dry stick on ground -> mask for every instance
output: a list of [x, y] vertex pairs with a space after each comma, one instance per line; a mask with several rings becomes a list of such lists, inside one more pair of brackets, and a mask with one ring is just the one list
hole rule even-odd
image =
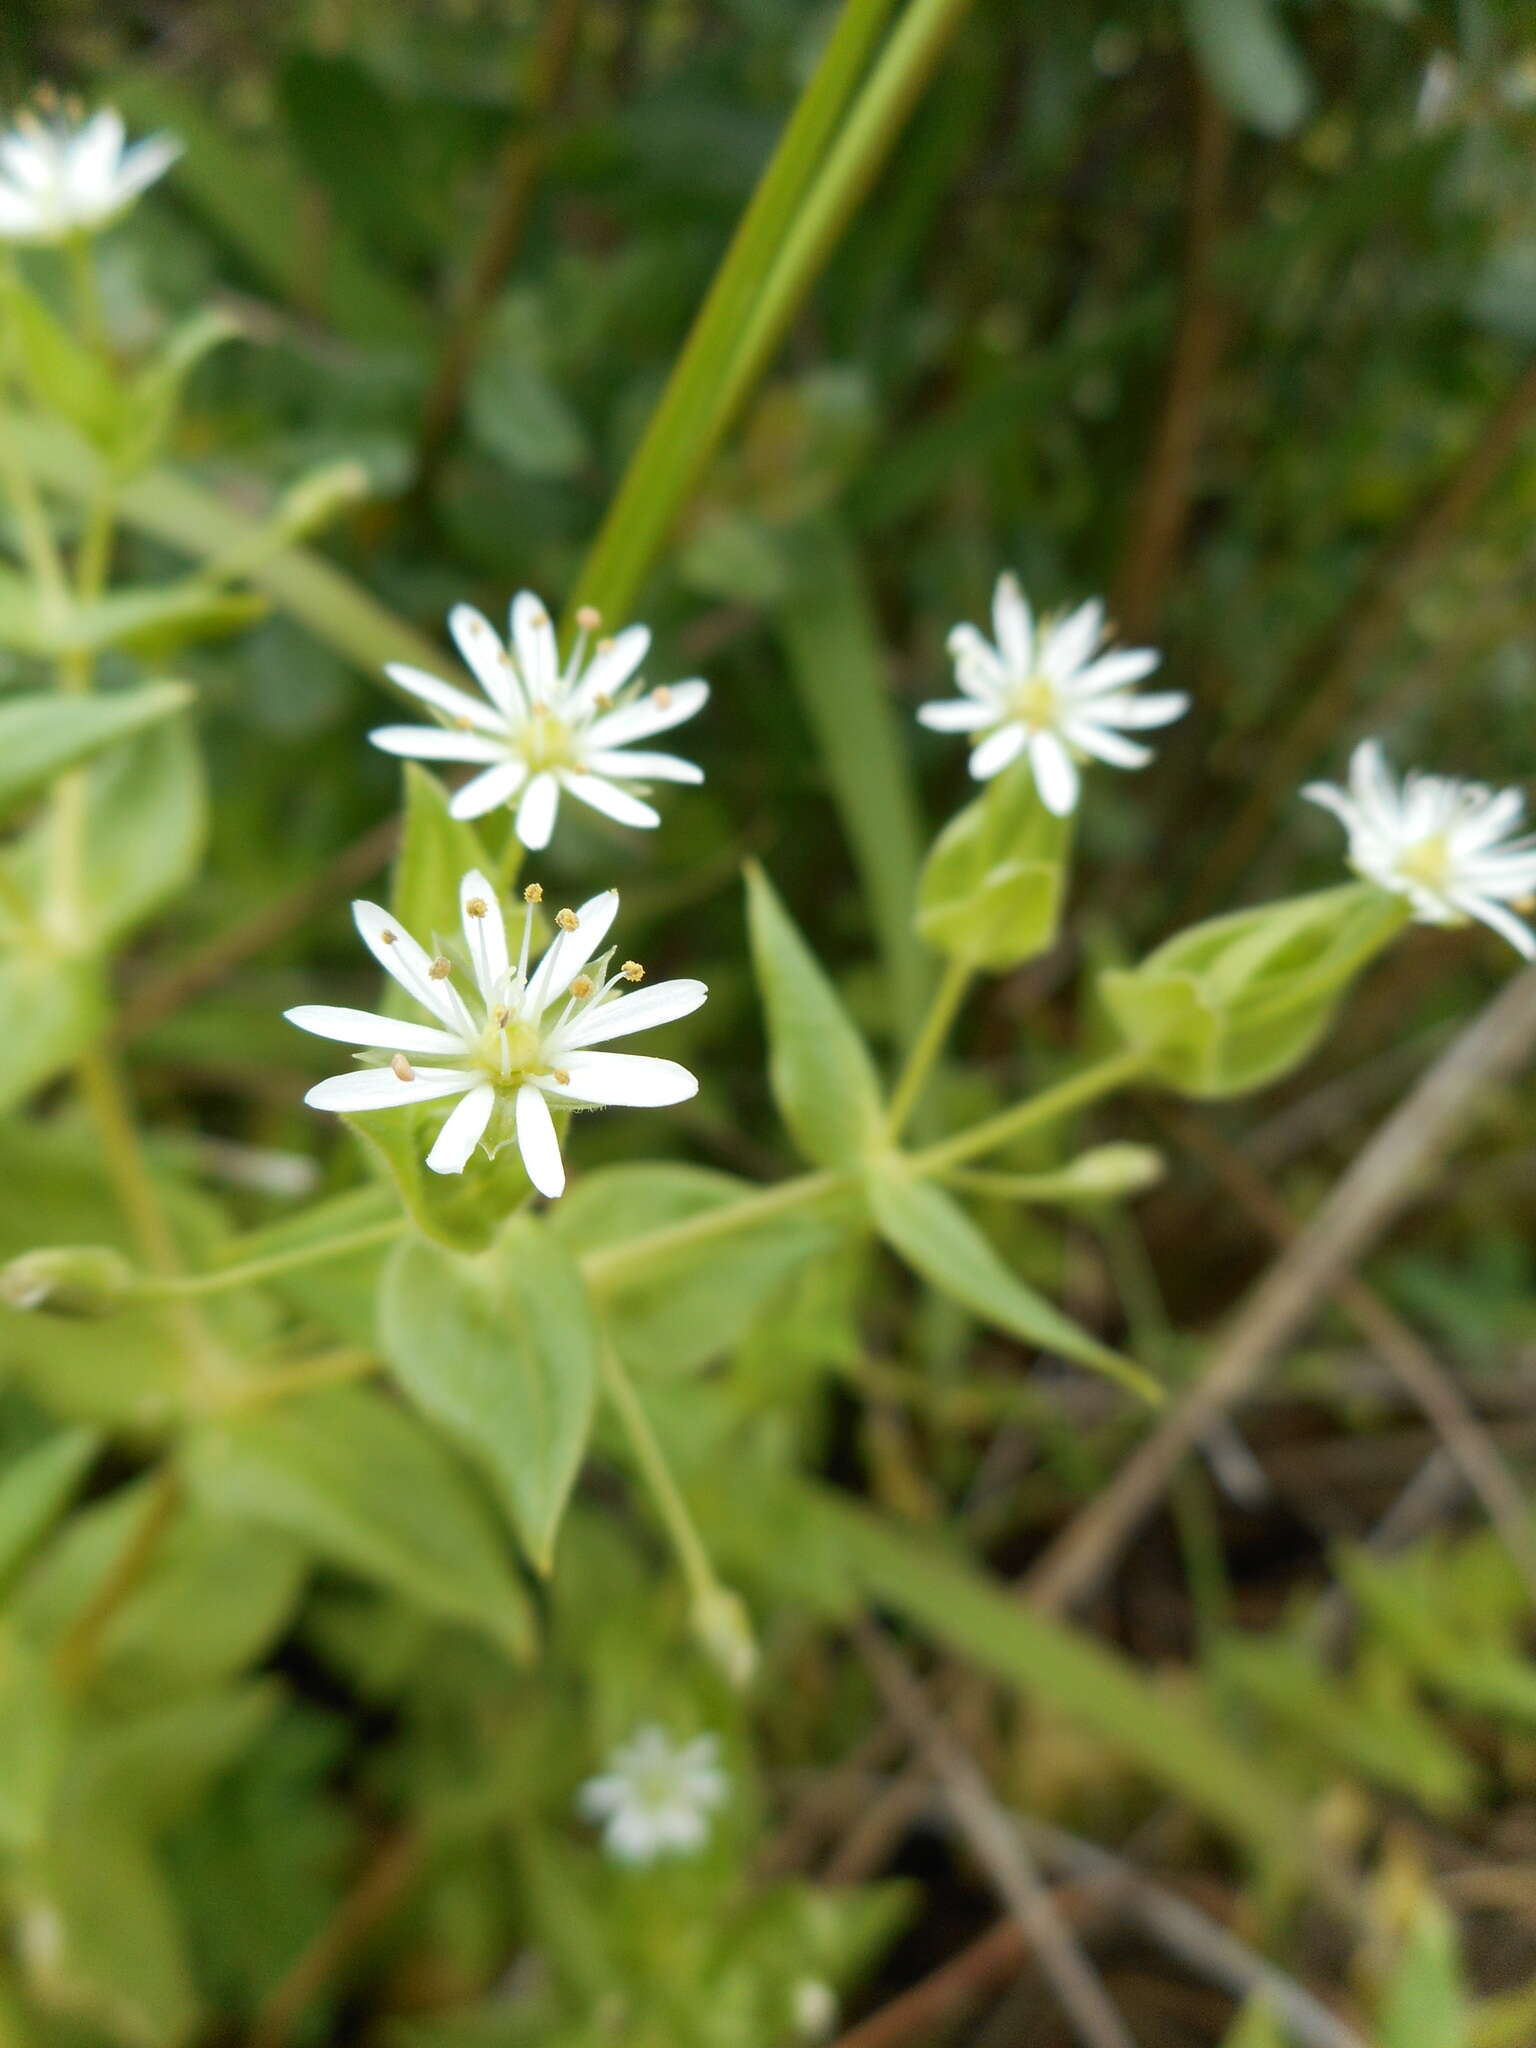
[[1112, 612], [1124, 635], [1136, 641], [1155, 631], [1188, 522], [1209, 389], [1224, 350], [1230, 325], [1230, 307], [1212, 285], [1212, 257], [1221, 232], [1233, 138], [1232, 121], [1202, 80], [1194, 78], [1194, 129], [1180, 314], [1161, 408], [1131, 512], [1121, 562], [1113, 587]]
[[386, 1835], [328, 1921], [263, 2002], [251, 2029], [250, 2048], [282, 2048], [315, 1998], [346, 1967], [358, 1949], [392, 1913], [415, 1878], [421, 1862], [420, 1838], [404, 1828]]
[[1112, 1566], [1120, 1548], [1162, 1498], [1181, 1461], [1216, 1419], [1242, 1400], [1339, 1279], [1384, 1232], [1411, 1197], [1427, 1168], [1454, 1142], [1476, 1100], [1486, 1089], [1514, 1073], [1536, 1045], [1536, 967], [1519, 975], [1453, 1043], [1361, 1152], [1307, 1228], [1283, 1253], [1237, 1312], [1201, 1378], [1177, 1402], [1111, 1481], [1052, 1544], [1022, 1584], [1026, 1597], [1046, 1611], [1061, 1612], [1094, 1590]]
[[1348, 710], [1351, 690], [1389, 646], [1409, 598], [1437, 564], [1517, 448], [1536, 412], [1536, 368], [1534, 364], [1518, 378], [1452, 474], [1380, 550], [1355, 601], [1294, 666], [1302, 689], [1317, 678], [1290, 727], [1266, 749], [1263, 774], [1205, 866], [1189, 905], [1192, 919], [1227, 894], [1232, 881], [1258, 849], [1277, 805], [1290, 799], [1300, 778]]
[[217, 940], [142, 985], [123, 1005], [113, 1036], [117, 1044], [137, 1036], [181, 1008], [245, 960], [265, 950], [311, 915], [385, 866], [397, 846], [400, 828], [399, 818], [391, 818], [370, 829], [316, 874], [266, 905]]
[[1056, 1908], [1017, 1832], [994, 1798], [980, 1769], [931, 1711], [920, 1685], [874, 1624], [860, 1622], [854, 1639], [889, 1708], [927, 1757], [955, 1821], [1031, 1947], [1081, 2041], [1089, 2048], [1135, 2048], [1134, 2040]]
[[516, 258], [531, 209], [531, 202], [549, 144], [549, 123], [564, 95], [577, 47], [582, 0], [549, 0], [537, 46], [532, 53], [525, 114], [505, 145], [496, 168], [494, 201], [457, 313], [446, 336], [435, 377], [424, 404], [417, 448], [415, 493], [425, 495], [456, 425], [489, 311]]
[[[1346, 1272], [1331, 1282], [1329, 1293], [1382, 1358], [1439, 1435], [1446, 1450], [1486, 1510], [1536, 1604], [1536, 1548], [1525, 1498], [1484, 1426], [1426, 1344], [1366, 1282]], [[1294, 1242], [1300, 1228], [1285, 1206], [1227, 1143], [1190, 1114], [1176, 1113], [1168, 1119], [1181, 1141], [1205, 1160], [1224, 1188], [1282, 1247]]]

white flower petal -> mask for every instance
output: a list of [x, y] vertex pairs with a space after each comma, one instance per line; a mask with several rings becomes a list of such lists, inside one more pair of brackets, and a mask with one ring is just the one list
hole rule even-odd
[[1080, 703], [1081, 715], [1096, 724], [1131, 730], [1153, 729], [1175, 721], [1188, 710], [1190, 700], [1183, 692], [1160, 692], [1143, 695], [1115, 694], [1094, 697]]
[[560, 779], [570, 795], [617, 822], [631, 827], [650, 828], [660, 824], [660, 815], [653, 806], [601, 776], [567, 770]]
[[967, 698], [952, 700], [940, 700], [922, 704], [915, 713], [920, 724], [931, 730], [949, 733], [978, 730], [995, 722], [997, 715], [996, 704]]
[[1467, 893], [1451, 897], [1457, 908], [1462, 910], [1508, 940], [1524, 958], [1536, 958], [1536, 936], [1524, 922], [1503, 904], [1489, 897]]
[[121, 160], [116, 183], [116, 196], [119, 204], [126, 204], [163, 175], [183, 154], [184, 145], [175, 138], [161, 135], [145, 139], [124, 154]]
[[1043, 803], [1056, 816], [1068, 816], [1076, 806], [1080, 783], [1077, 769], [1060, 738], [1052, 732], [1042, 731], [1033, 735], [1030, 741], [1030, 757], [1036, 785]]
[[520, 720], [526, 710], [511, 660], [498, 634], [481, 612], [466, 602], [454, 606], [448, 616], [449, 630], [462, 656], [480, 683], [492, 705], [508, 720]]
[[527, 1081], [519, 1089], [514, 1103], [517, 1143], [528, 1178], [537, 1191], [550, 1199], [557, 1199], [565, 1189], [565, 1171], [553, 1120], [548, 1104], [539, 1087]]
[[[509, 959], [504, 917], [493, 886], [480, 870], [471, 870], [462, 877], [459, 896], [462, 931], [477, 985], [487, 1008], [497, 999], [508, 969]], [[478, 905], [478, 914], [471, 913], [469, 905]]]
[[404, 1106], [461, 1093], [479, 1084], [483, 1077], [474, 1071], [447, 1069], [418, 1069], [414, 1081], [401, 1081], [389, 1067], [362, 1068], [323, 1080], [307, 1091], [304, 1100], [308, 1106], [341, 1114]]
[[611, 639], [600, 643], [585, 668], [570, 700], [573, 707], [585, 709], [594, 706], [600, 697], [613, 697], [628, 683], [645, 659], [651, 644], [649, 628], [638, 624], [627, 627]]
[[1117, 768], [1132, 770], [1144, 767], [1154, 758], [1152, 748], [1124, 737], [1119, 733], [1085, 718], [1080, 720], [1068, 719], [1063, 728], [1064, 738], [1080, 751]]
[[699, 679], [691, 679], [657, 689], [600, 717], [589, 728], [587, 738], [590, 746], [609, 748], [652, 737], [692, 718], [702, 709], [709, 696], [709, 684]]
[[513, 598], [510, 616], [512, 638], [517, 664], [530, 705], [552, 705], [558, 693], [558, 652], [554, 627], [547, 608], [534, 593], [524, 590]]
[[1033, 670], [1035, 657], [1035, 630], [1032, 610], [1016, 577], [1010, 572], [1006, 572], [997, 579], [993, 602], [993, 624], [998, 649], [1006, 666], [1016, 678], [1026, 677]]
[[385, 672], [399, 687], [441, 711], [452, 720], [461, 720], [481, 731], [505, 735], [507, 720], [490, 706], [461, 689], [425, 671], [400, 663], [386, 664]]
[[1103, 654], [1081, 669], [1074, 679], [1074, 694], [1088, 696], [1134, 684], [1153, 672], [1161, 663], [1161, 655], [1152, 649], [1123, 649]]
[[619, 892], [612, 888], [587, 900], [575, 911], [576, 924], [569, 932], [557, 926], [556, 935], [530, 979], [522, 1007], [524, 1015], [536, 1019], [558, 998], [563, 998], [570, 985], [601, 946], [618, 912]]
[[400, 986], [451, 1029], [471, 1037], [474, 1029], [461, 999], [448, 979], [433, 979], [430, 974], [431, 958], [391, 914], [373, 902], [358, 900], [352, 905], [355, 924], [370, 952]]
[[695, 1011], [707, 999], [707, 986], [699, 980], [677, 979], [611, 998], [576, 1015], [557, 1033], [556, 1044], [566, 1050], [577, 1050], [671, 1022]]
[[671, 1106], [695, 1096], [699, 1087], [695, 1076], [677, 1062], [646, 1056], [584, 1051], [573, 1051], [561, 1061], [570, 1078], [567, 1085], [542, 1076], [538, 1085], [553, 1098], [602, 1106], [649, 1107]]
[[1010, 678], [1007, 669], [996, 651], [973, 625], [962, 623], [954, 627], [948, 635], [947, 646], [956, 668], [956, 680], [965, 694], [993, 704], [1009, 686]]
[[365, 1048], [456, 1057], [464, 1052], [464, 1043], [459, 1034], [354, 1008], [322, 1005], [301, 1005], [283, 1012], [288, 1021], [317, 1036]]
[[450, 816], [461, 821], [473, 820], [510, 801], [522, 786], [528, 774], [526, 763], [519, 759], [503, 760], [471, 779], [455, 792], [449, 803]]
[[695, 764], [675, 755], [654, 751], [610, 749], [588, 755], [584, 763], [586, 770], [608, 777], [629, 778], [699, 785], [705, 781], [704, 772]]
[[989, 733], [972, 751], [969, 762], [970, 773], [976, 780], [988, 780], [1003, 770], [1024, 751], [1029, 739], [1025, 726], [1014, 720]]
[[441, 760], [465, 764], [503, 762], [507, 754], [506, 742], [499, 737], [438, 727], [394, 725], [375, 729], [367, 736], [373, 745], [392, 755], [425, 760]]
[[1059, 623], [1044, 633], [1039, 656], [1039, 668], [1045, 676], [1059, 683], [1067, 682], [1085, 665], [1098, 643], [1104, 626], [1104, 607], [1099, 599], [1090, 599], [1076, 608]]
[[538, 851], [547, 846], [552, 835], [559, 805], [560, 783], [554, 774], [544, 771], [533, 776], [525, 789], [516, 815], [515, 828], [518, 838], [527, 849]]
[[447, 1117], [424, 1162], [430, 1171], [446, 1175], [461, 1174], [485, 1132], [495, 1106], [495, 1089], [486, 1081], [467, 1092]]

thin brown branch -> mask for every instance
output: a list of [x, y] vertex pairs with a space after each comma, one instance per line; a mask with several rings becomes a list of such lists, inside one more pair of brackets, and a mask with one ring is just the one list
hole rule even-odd
[[390, 818], [371, 828], [312, 877], [278, 897], [218, 939], [141, 986], [123, 1005], [112, 1038], [118, 1045], [141, 1034], [214, 985], [245, 960], [268, 949], [300, 923], [381, 869], [389, 860], [399, 839], [399, 818]]
[[417, 1873], [422, 1849], [418, 1836], [402, 1828], [385, 1836], [327, 1923], [263, 2002], [253, 2024], [248, 2048], [283, 2048], [304, 2014], [328, 1984], [342, 1972], [356, 1952], [396, 1908]]
[[549, 148], [551, 119], [564, 97], [578, 43], [582, 0], [548, 0], [539, 39], [531, 58], [524, 120], [506, 142], [497, 164], [491, 210], [457, 310], [446, 335], [434, 379], [424, 403], [418, 439], [415, 490], [425, 495], [457, 424], [490, 309], [510, 271], [521, 246], [539, 176]]
[[1194, 123], [1180, 311], [1161, 407], [1131, 512], [1111, 605], [1116, 621], [1130, 639], [1140, 639], [1156, 630], [1188, 524], [1209, 392], [1230, 331], [1230, 305], [1214, 287], [1212, 256], [1222, 231], [1234, 127], [1224, 108], [1198, 77], [1192, 81]]
[[[1350, 1272], [1333, 1280], [1327, 1291], [1381, 1357], [1438, 1434], [1451, 1459], [1486, 1510], [1536, 1604], [1536, 1546], [1525, 1499], [1487, 1430], [1425, 1343], [1367, 1283]], [[1277, 1196], [1231, 1147], [1195, 1118], [1181, 1114], [1174, 1123], [1181, 1140], [1202, 1156], [1227, 1192], [1281, 1247], [1294, 1243], [1300, 1227]]]
[[1068, 1608], [1100, 1584], [1124, 1544], [1163, 1496], [1184, 1456], [1197, 1444], [1215, 1419], [1240, 1402], [1309, 1318], [1324, 1295], [1383, 1234], [1413, 1195], [1424, 1173], [1456, 1139], [1477, 1099], [1520, 1067], [1536, 1043], [1536, 967], [1522, 972], [1455, 1041], [1363, 1149], [1308, 1227], [1283, 1252], [1234, 1318], [1205, 1371], [1101, 1492], [1051, 1545], [1022, 1585], [1026, 1598], [1050, 1612]]
[[122, 1547], [92, 1599], [58, 1643], [53, 1653], [53, 1670], [60, 1685], [66, 1691], [81, 1687], [94, 1671], [111, 1624], [150, 1568], [181, 1501], [180, 1481], [172, 1465], [163, 1463], [150, 1479], [144, 1503]]
[[955, 1822], [1030, 1946], [1080, 2040], [1089, 2048], [1136, 2048], [1133, 2038], [1058, 1911], [1016, 1829], [996, 1801], [980, 1769], [932, 1712], [921, 1686], [875, 1625], [863, 1622], [855, 1630], [855, 1643], [890, 1709], [928, 1759]]
[[1307, 693], [1290, 727], [1265, 744], [1264, 773], [1206, 864], [1190, 902], [1191, 918], [1223, 898], [1261, 844], [1277, 806], [1290, 801], [1297, 782], [1348, 713], [1354, 687], [1390, 645], [1410, 598], [1437, 566], [1515, 452], [1536, 415], [1536, 367], [1527, 367], [1487, 419], [1482, 430], [1452, 471], [1381, 548], [1352, 604], [1297, 661], [1298, 694]]

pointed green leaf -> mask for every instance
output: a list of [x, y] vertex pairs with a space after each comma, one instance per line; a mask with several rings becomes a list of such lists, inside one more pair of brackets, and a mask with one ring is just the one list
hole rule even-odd
[[141, 732], [184, 709], [193, 699], [188, 685], [168, 682], [94, 696], [63, 696], [51, 691], [11, 697], [0, 703], [0, 813], [8, 812], [59, 775], [108, 747]]
[[846, 1166], [869, 1150], [881, 1134], [881, 1093], [873, 1060], [832, 985], [761, 870], [750, 864], [746, 872], [749, 929], [754, 969], [766, 1012], [770, 1081], [779, 1110], [801, 1154], [820, 1165]]
[[99, 1448], [100, 1438], [93, 1430], [75, 1429], [56, 1432], [18, 1457], [0, 1477], [0, 1582], [9, 1576], [64, 1508]]
[[111, 1811], [84, 1808], [70, 1811], [54, 1830], [35, 1880], [57, 1932], [57, 1949], [43, 1965], [64, 2003], [87, 2008], [126, 2048], [175, 2048], [192, 2033], [197, 2017], [196, 1998], [176, 1909], [162, 1872], [143, 1839]]
[[1150, 1401], [1162, 1398], [1157, 1385], [1134, 1364], [1090, 1336], [1007, 1269], [989, 1242], [950, 1195], [932, 1183], [908, 1177], [898, 1161], [871, 1166], [864, 1180], [873, 1219], [882, 1237], [921, 1277], [989, 1323], [1034, 1346], [1060, 1354], [1108, 1375]]
[[1469, 2048], [1470, 2014], [1456, 1925], [1444, 1906], [1427, 1889], [1419, 1898], [1401, 1951], [1383, 1990], [1374, 2035], [1379, 2048]]
[[473, 825], [450, 816], [448, 793], [440, 780], [417, 762], [404, 763], [404, 794], [402, 835], [393, 871], [389, 908], [409, 932], [430, 948], [436, 935], [456, 937], [459, 926], [459, 883], [466, 870], [487, 865], [485, 850]]
[[1271, 136], [1293, 132], [1307, 112], [1313, 97], [1310, 80], [1280, 20], [1278, 0], [1182, 0], [1186, 23], [1197, 61], [1216, 94], [1237, 118]]
[[79, 343], [39, 296], [28, 289], [12, 266], [0, 274], [0, 307], [15, 344], [25, 377], [42, 408], [60, 415], [98, 448], [109, 447], [120, 428], [124, 394], [100, 357]]
[[475, 1256], [456, 1253], [418, 1237], [399, 1244], [387, 1267], [379, 1307], [380, 1344], [406, 1394], [487, 1469], [535, 1566], [550, 1569], [555, 1535], [584, 1453], [591, 1425], [598, 1370], [598, 1330], [576, 1262], [545, 1224], [526, 1217], [513, 1217], [488, 1250]]
[[429, 1612], [481, 1629], [517, 1658], [528, 1655], [533, 1635], [528, 1605], [488, 1510], [467, 1474], [418, 1419], [371, 1389], [337, 1388], [211, 1423], [193, 1443], [192, 1480], [211, 1510], [274, 1524], [343, 1568], [388, 1585]]

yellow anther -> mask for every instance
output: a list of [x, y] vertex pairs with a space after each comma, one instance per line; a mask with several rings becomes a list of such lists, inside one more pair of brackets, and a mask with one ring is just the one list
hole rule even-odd
[[642, 964], [632, 959], [623, 963], [620, 971], [622, 976], [627, 982], [639, 984], [644, 978], [645, 970]]
[[555, 922], [560, 929], [566, 932], [573, 932], [579, 928], [579, 920], [575, 912], [568, 908], [563, 908], [556, 913]]
[[396, 1078], [402, 1082], [413, 1082], [416, 1077], [415, 1071], [405, 1055], [397, 1052], [391, 1059], [390, 1066]]
[[613, 697], [607, 691], [599, 691], [596, 695], [594, 701], [598, 710], [605, 713], [613, 709], [614, 703]]
[[606, 637], [597, 643], [596, 653], [605, 654], [610, 652], [615, 644], [612, 637]]
[[503, 1005], [497, 1005], [492, 1013], [492, 1020], [498, 1029], [505, 1027], [510, 1014], [509, 1009]]
[[531, 882], [525, 888], [523, 892], [525, 902], [531, 904], [537, 904], [542, 902], [544, 893], [541, 885], [536, 882]]
[[470, 731], [474, 729], [474, 722], [466, 716], [461, 715], [453, 719], [452, 723], [453, 729], [461, 731]]
[[570, 986], [569, 994], [578, 1000], [585, 1000], [594, 992], [595, 982], [585, 973], [577, 976]]
[[656, 688], [652, 693], [652, 701], [656, 708], [664, 710], [671, 706], [673, 699], [673, 694], [670, 688], [664, 685]]
[[585, 632], [594, 633], [600, 628], [602, 620], [601, 612], [593, 605], [580, 606], [575, 614], [577, 626]]
[[484, 898], [477, 896], [467, 900], [464, 906], [466, 915], [477, 919], [484, 918], [488, 913], [489, 907]]
[[382, 944], [389, 945], [396, 943], [398, 935], [391, 929], [385, 928], [380, 934], [380, 940]]
[[436, 980], [443, 980], [449, 977], [452, 971], [452, 963], [444, 956], [440, 955], [432, 961], [429, 967], [429, 978]]
[[570, 1076], [567, 1070], [559, 1067], [552, 1069], [552, 1077], [560, 1086], [570, 1086]]

